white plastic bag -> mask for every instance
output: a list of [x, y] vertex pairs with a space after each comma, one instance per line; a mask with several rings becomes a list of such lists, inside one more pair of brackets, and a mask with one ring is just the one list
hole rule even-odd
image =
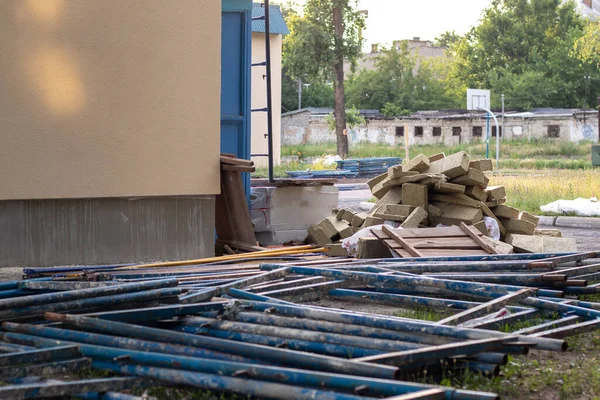
[[500, 231], [498, 221], [495, 219], [490, 217], [484, 216], [483, 220], [490, 235], [490, 237], [496, 240], [500, 240]]
[[546, 212], [550, 212], [559, 214], [574, 213], [579, 216], [600, 216], [600, 201], [595, 197], [589, 198], [591, 199], [578, 198], [574, 200], [558, 200], [540, 207], [541, 211]]

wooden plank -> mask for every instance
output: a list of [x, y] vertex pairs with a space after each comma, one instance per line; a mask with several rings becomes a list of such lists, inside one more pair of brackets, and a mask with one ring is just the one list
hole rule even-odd
[[259, 246], [254, 245], [256, 244], [252, 244], [231, 240], [225, 240], [219, 239], [218, 238], [217, 243], [224, 245], [227, 245], [233, 248], [235, 248], [241, 250], [252, 252], [253, 251], [261, 251], [268, 250], [267, 248]]
[[222, 155], [221, 154], [220, 159], [221, 164], [225, 164], [242, 166], [246, 166], [250, 167], [254, 166], [254, 165], [253, 161], [232, 157], [228, 155]]
[[480, 232], [472, 227], [465, 224], [466, 223], [461, 223], [460, 227], [475, 243], [490, 254], [498, 254], [496, 250], [490, 244], [486, 243], [482, 240], [480, 236], [481, 232]]
[[255, 167], [253, 166], [235, 165], [225, 164], [221, 164], [221, 170], [231, 171], [236, 172], [255, 172]]
[[440, 249], [467, 249], [474, 250], [481, 249], [480, 245], [472, 241], [472, 239], [467, 236], [463, 238], [454, 238], [448, 239], [444, 238], [428, 239], [419, 239], [418, 241], [410, 240], [406, 240], [406, 243], [410, 244], [413, 248], [418, 249]]
[[399, 235], [391, 229], [384, 225], [382, 228], [383, 232], [399, 244], [407, 251], [412, 255], [416, 257], [422, 257], [421, 253], [418, 251], [411, 245], [406, 241]]
[[223, 240], [232, 240], [252, 244], [257, 242], [253, 227], [241, 177], [241, 173], [232, 171], [222, 171], [221, 176], [221, 192], [216, 199], [216, 217], [215, 224], [218, 237]]
[[402, 231], [402, 237], [406, 239], [411, 238], [425, 238], [448, 237], [461, 237], [466, 235], [459, 226], [450, 226], [450, 227], [430, 228], [420, 228], [406, 229]]

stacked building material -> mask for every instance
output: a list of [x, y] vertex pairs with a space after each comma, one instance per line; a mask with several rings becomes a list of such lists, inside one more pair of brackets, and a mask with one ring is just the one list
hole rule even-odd
[[335, 211], [335, 215], [310, 228], [309, 235], [313, 242], [325, 247], [338, 240], [347, 238], [360, 229], [383, 224], [387, 224], [405, 229], [409, 228], [447, 226], [466, 224], [472, 226], [485, 235], [490, 234], [484, 221], [486, 217], [493, 219], [497, 225], [501, 240], [513, 246], [519, 252], [534, 252], [576, 251], [575, 240], [535, 235], [538, 218], [531, 214], [506, 205], [506, 189], [502, 186], [488, 186], [489, 179], [485, 174], [493, 169], [492, 159], [471, 160], [468, 154], [463, 151], [447, 156], [440, 154], [428, 157], [421, 154], [404, 164], [390, 167], [386, 173], [371, 179], [367, 183], [377, 201], [370, 211], [353, 221], [354, 212], [350, 210]]

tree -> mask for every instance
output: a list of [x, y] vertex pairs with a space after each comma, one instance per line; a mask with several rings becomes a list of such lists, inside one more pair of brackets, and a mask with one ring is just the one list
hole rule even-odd
[[499, 106], [499, 93], [507, 94], [507, 106], [515, 108], [546, 107], [579, 107], [586, 103], [589, 83], [584, 80], [585, 76], [599, 76], [597, 72], [584, 67], [572, 54], [573, 47], [582, 34], [585, 22], [577, 12], [573, 3], [560, 0], [493, 0], [491, 6], [485, 10], [480, 24], [474, 28], [452, 48], [455, 55], [449, 80], [455, 92], [463, 92], [466, 87], [491, 89], [497, 95], [492, 97], [494, 106]]
[[344, 82], [344, 61], [348, 60], [354, 65], [360, 56], [363, 41], [361, 32], [364, 27], [363, 16], [356, 10], [357, 0], [306, 0], [303, 16], [290, 14], [287, 21], [290, 34], [284, 39], [283, 48], [283, 64], [293, 79], [301, 78], [304, 82], [325, 82], [333, 77], [335, 101], [334, 113], [336, 122], [337, 152], [341, 157], [346, 157], [348, 153], [348, 140], [345, 134], [346, 126]]
[[582, 36], [576, 40], [573, 53], [581, 62], [592, 64], [596, 64], [597, 69], [600, 69], [600, 21], [589, 22], [585, 29], [583, 36]]
[[435, 46], [440, 47], [447, 49], [450, 49], [462, 39], [462, 36], [458, 35], [454, 30], [452, 31], [448, 31], [442, 34], [435, 38], [434, 43]]
[[397, 116], [404, 115], [409, 111], [414, 111], [426, 109], [447, 108], [453, 107], [456, 103], [446, 90], [446, 86], [442, 79], [446, 73], [446, 65], [444, 60], [434, 61], [427, 61], [411, 54], [407, 41], [403, 41], [397, 48], [382, 49], [381, 54], [376, 58], [374, 70], [364, 70], [350, 77], [348, 84], [348, 104], [361, 108], [379, 109], [386, 116]]

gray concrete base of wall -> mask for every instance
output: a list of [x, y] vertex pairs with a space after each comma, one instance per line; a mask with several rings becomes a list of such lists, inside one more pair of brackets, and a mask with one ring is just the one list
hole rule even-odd
[[178, 197], [76, 199], [0, 201], [0, 267], [21, 266], [96, 265], [120, 263], [132, 263], [162, 260], [177, 260], [207, 257], [214, 255], [214, 216], [215, 196], [184, 196]]

